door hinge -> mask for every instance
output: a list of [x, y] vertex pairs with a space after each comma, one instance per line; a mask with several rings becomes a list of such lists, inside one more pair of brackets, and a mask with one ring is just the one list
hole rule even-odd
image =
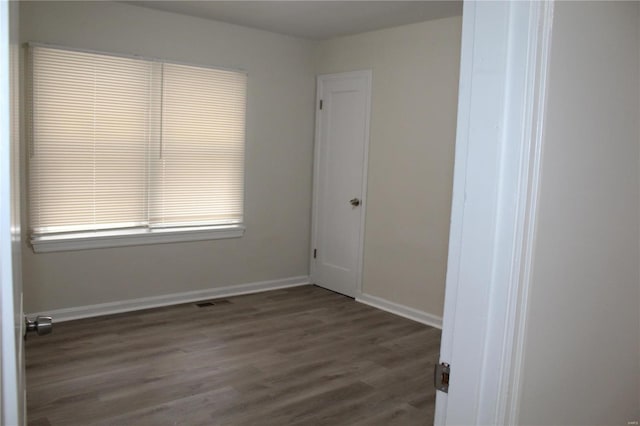
[[443, 362], [439, 364], [436, 364], [434, 370], [434, 385], [436, 389], [445, 393], [449, 393], [448, 392], [450, 373], [450, 364]]
[[313, 252], [313, 258], [316, 259], [317, 257], [317, 249], [314, 249]]
[[319, 109], [322, 110], [323, 108], [323, 100], [320, 100], [319, 103]]

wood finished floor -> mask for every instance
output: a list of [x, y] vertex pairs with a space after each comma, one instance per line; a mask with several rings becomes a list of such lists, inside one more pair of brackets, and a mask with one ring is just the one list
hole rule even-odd
[[432, 368], [438, 357], [440, 338], [439, 330], [384, 312], [315, 286], [305, 286], [231, 298], [203, 308], [188, 304], [56, 324], [52, 336], [30, 337], [26, 344], [28, 426], [116, 425], [120, 426], [171, 425], [432, 425], [435, 399], [432, 383]]

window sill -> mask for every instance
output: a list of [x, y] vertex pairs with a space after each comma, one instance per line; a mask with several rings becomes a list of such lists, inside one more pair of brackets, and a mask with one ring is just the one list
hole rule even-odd
[[32, 237], [31, 242], [34, 252], [39, 253], [104, 248], [182, 242], [235, 238], [242, 237], [245, 229], [243, 225], [228, 225], [222, 226], [158, 229], [142, 229], [72, 233], [61, 235], [38, 236]]

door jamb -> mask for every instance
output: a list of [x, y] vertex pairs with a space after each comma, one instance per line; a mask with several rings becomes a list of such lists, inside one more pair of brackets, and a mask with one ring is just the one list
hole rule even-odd
[[22, 339], [24, 320], [22, 316], [22, 294], [15, 291], [14, 282], [16, 276], [20, 276], [19, 264], [15, 263], [15, 257], [19, 255], [20, 246], [19, 207], [19, 175], [14, 165], [18, 164], [19, 148], [18, 128], [17, 123], [18, 111], [16, 107], [18, 74], [16, 57], [17, 47], [18, 4], [7, 0], [0, 0], [0, 164], [0, 321], [6, 328], [0, 332], [0, 424], [23, 425], [26, 418], [25, 410], [24, 375], [20, 368], [23, 368], [24, 356], [20, 346]]
[[317, 225], [319, 202], [319, 190], [318, 186], [321, 130], [321, 112], [319, 105], [322, 98], [322, 83], [331, 79], [354, 77], [365, 77], [367, 84], [367, 93], [365, 119], [365, 133], [360, 208], [360, 225], [358, 247], [357, 273], [355, 293], [357, 299], [363, 292], [363, 279], [364, 245], [367, 197], [367, 193], [370, 135], [372, 84], [372, 78], [373, 74], [371, 68], [362, 70], [325, 74], [321, 74], [316, 77], [315, 128], [314, 144], [312, 214], [311, 223], [310, 272], [311, 282], [315, 284], [315, 261], [313, 254], [317, 241]]
[[[554, 0], [542, 2], [519, 2], [495, 4], [464, 1], [460, 95], [450, 245], [442, 344], [440, 360], [451, 364], [449, 394], [437, 392], [435, 424], [517, 424], [521, 393], [521, 372], [523, 367], [528, 298], [535, 244], [537, 205], [543, 156], [544, 119]], [[466, 334], [474, 333], [472, 353], [459, 340]], [[494, 150], [498, 155], [481, 165], [485, 149]], [[473, 300], [474, 282], [483, 295]], [[497, 97], [501, 98], [501, 102], [490, 102]], [[473, 183], [482, 180], [482, 186]]]

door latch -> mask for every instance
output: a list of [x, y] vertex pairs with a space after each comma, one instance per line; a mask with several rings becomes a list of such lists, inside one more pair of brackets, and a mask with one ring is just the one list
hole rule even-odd
[[450, 365], [443, 362], [435, 365], [434, 372], [434, 385], [436, 389], [445, 393], [448, 393], [449, 382], [450, 372]]

